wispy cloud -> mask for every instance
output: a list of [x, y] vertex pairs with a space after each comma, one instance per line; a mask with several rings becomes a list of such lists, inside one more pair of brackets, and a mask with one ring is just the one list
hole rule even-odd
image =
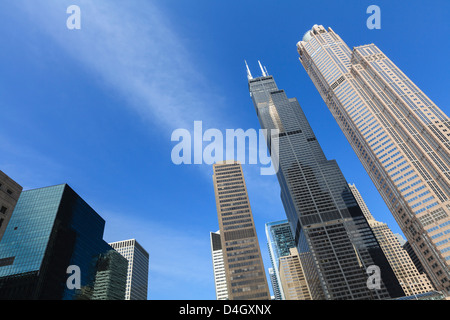
[[[192, 132], [194, 120], [202, 120], [205, 127], [232, 128], [226, 113], [219, 111], [224, 107], [226, 98], [218, 95], [208, 88], [211, 84], [210, 79], [205, 79], [193, 59], [195, 52], [172, 28], [166, 14], [149, 1], [71, 0], [50, 1], [46, 0], [15, 0], [14, 6], [24, 20], [42, 36], [41, 42], [48, 39], [59, 46], [67, 54], [60, 59], [79, 65], [99, 87], [122, 99], [124, 106], [137, 113], [149, 125], [164, 131], [164, 136], [176, 128], [185, 128]], [[116, 214], [99, 209], [106, 222], [106, 241], [116, 241], [128, 238], [136, 238], [150, 252], [150, 281], [149, 298], [153, 298], [154, 290], [159, 290], [158, 295], [173, 298], [180, 298], [193, 297], [192, 292], [179, 292], [179, 284], [184, 282], [183, 288], [201, 288], [206, 294], [214, 288], [208, 232], [204, 237], [164, 225], [140, 213]], [[259, 165], [246, 170], [247, 187], [253, 192], [252, 202], [270, 203], [270, 207], [276, 207], [277, 203], [271, 199], [273, 195], [272, 184], [266, 178], [256, 179], [255, 175], [259, 173]], [[81, 7], [81, 30], [67, 30], [66, 25], [66, 8], [75, 3]], [[212, 167], [202, 164], [199, 168], [208, 183], [212, 184]], [[260, 212], [259, 216], [271, 217], [270, 213]]]
[[[195, 120], [203, 120], [212, 119], [210, 101], [220, 102], [220, 97], [210, 95], [206, 89], [208, 84], [192, 62], [191, 52], [182, 38], [171, 30], [169, 19], [153, 3], [146, 1], [107, 1], [103, 0], [89, 1], [81, 0], [75, 2], [81, 9], [81, 30], [69, 30], [66, 26], [66, 20], [69, 16], [65, 10], [74, 1], [62, 1], [54, 2], [45, 0], [23, 1], [15, 1], [18, 9], [29, 13], [29, 20], [37, 29], [42, 31], [57, 43], [76, 61], [97, 79], [99, 84], [124, 98], [126, 106], [130, 107], [152, 124], [170, 129], [180, 127], [189, 128]], [[213, 117], [217, 120], [221, 117]]]

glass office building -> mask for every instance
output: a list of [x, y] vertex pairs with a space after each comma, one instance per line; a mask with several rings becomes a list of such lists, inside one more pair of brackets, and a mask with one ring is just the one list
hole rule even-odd
[[97, 261], [96, 268], [96, 274], [92, 294], [89, 298], [92, 300], [126, 300], [126, 292], [123, 291], [126, 284], [124, 274], [126, 274], [128, 269], [128, 261], [118, 252], [114, 250], [108, 250], [107, 252], [100, 255]]
[[[261, 68], [263, 75], [257, 78], [253, 78], [248, 68], [248, 84], [250, 93], [261, 127], [268, 130], [267, 138], [269, 151], [272, 143], [279, 143], [279, 155], [271, 155], [274, 162], [280, 162], [277, 175], [281, 190], [281, 198], [293, 233], [305, 276], [311, 292], [312, 299], [382, 299], [404, 295], [398, 282], [336, 162], [326, 158], [296, 98], [288, 98], [285, 92], [277, 87], [274, 78]], [[367, 269], [376, 264], [381, 270], [381, 280], [379, 289], [370, 290], [367, 285], [368, 276]]]
[[[0, 245], [0, 299], [44, 299], [48, 300], [73, 299], [91, 299], [94, 292], [95, 281], [100, 257], [112, 249], [103, 239], [105, 221], [80, 197], [66, 184], [25, 191], [21, 194]], [[69, 289], [66, 283], [69, 276], [67, 270], [70, 265], [79, 267], [80, 289]], [[122, 276], [123, 286], [115, 296], [119, 297], [124, 295], [126, 276], [126, 270]], [[115, 264], [111, 263], [108, 268], [116, 268]]]
[[281, 287], [280, 273], [279, 266], [279, 261], [280, 257], [287, 256], [290, 254], [290, 249], [295, 247], [295, 240], [292, 233], [288, 220], [282, 220], [268, 223], [267, 222], [265, 228], [270, 258], [273, 268], [273, 273], [274, 279], [272, 282], [274, 297], [277, 300], [284, 300], [284, 293]]

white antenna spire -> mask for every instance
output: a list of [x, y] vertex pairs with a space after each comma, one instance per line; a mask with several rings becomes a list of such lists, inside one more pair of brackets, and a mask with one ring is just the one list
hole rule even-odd
[[266, 72], [263, 68], [259, 60], [258, 61], [259, 65], [263, 76], [267, 76]]
[[269, 74], [265, 66], [264, 67], [267, 77]]
[[244, 59], [247, 71], [247, 76], [248, 80], [254, 79], [253, 78], [252, 76], [249, 68], [246, 61]]

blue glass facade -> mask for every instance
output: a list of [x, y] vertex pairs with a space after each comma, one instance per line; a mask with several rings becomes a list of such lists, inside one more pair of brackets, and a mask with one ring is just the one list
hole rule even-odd
[[56, 187], [38, 189], [31, 192], [27, 191], [23, 192], [20, 197], [0, 245], [0, 259], [5, 259], [9, 258], [14, 259], [12, 264], [0, 267], [0, 277], [5, 277], [20, 274], [38, 271], [41, 266], [53, 227], [56, 217], [64, 188], [64, 184]]
[[[273, 278], [272, 283], [274, 291], [274, 295], [276, 300], [283, 300], [285, 299], [280, 278], [279, 263], [279, 258], [290, 254], [290, 248], [296, 247], [295, 239], [294, 238], [288, 220], [283, 220], [281, 221], [272, 222], [266, 224], [266, 235], [268, 243], [269, 254], [273, 268]], [[279, 289], [275, 288], [278, 287]]]
[[[99, 257], [113, 250], [103, 239], [105, 221], [81, 198], [66, 184], [26, 191], [21, 194], [0, 246], [0, 299], [90, 299], [94, 289]], [[80, 267], [80, 278], [81, 290], [70, 289], [65, 285], [68, 277], [67, 269], [71, 264]], [[123, 295], [125, 291], [126, 269], [123, 275]], [[115, 268], [113, 263], [110, 268]]]

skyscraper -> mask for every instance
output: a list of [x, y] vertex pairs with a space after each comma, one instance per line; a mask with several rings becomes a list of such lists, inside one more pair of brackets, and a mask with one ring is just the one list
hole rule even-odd
[[[102, 239], [105, 221], [79, 196], [66, 184], [55, 186], [25, 191], [21, 194], [0, 245], [0, 300], [13, 299], [11, 300], [36, 299], [52, 300], [99, 299], [114, 298], [123, 299], [125, 291], [127, 260], [120, 256], [111, 257], [108, 253], [114, 250]], [[114, 280], [114, 284], [105, 283], [107, 279]], [[79, 280], [69, 281], [69, 276]], [[73, 268], [72, 276], [67, 272]]]
[[436, 288], [450, 294], [450, 152], [450, 120], [375, 44], [364, 45], [350, 49], [346, 44], [330, 27], [327, 31], [323, 26], [314, 25], [297, 45], [301, 62], [337, 122], [414, 250], [422, 263]]
[[218, 300], [228, 300], [228, 292], [226, 276], [225, 271], [224, 260], [221, 241], [220, 236], [220, 231], [216, 232], [210, 232], [211, 249], [213, 265], [213, 270], [215, 286], [216, 298]]
[[281, 292], [282, 288], [281, 287], [281, 283], [277, 278], [273, 267], [269, 267], [268, 270], [270, 281], [272, 285], [273, 293], [272, 300], [282, 300], [282, 296]]
[[412, 248], [408, 241], [401, 247], [407, 252], [411, 259], [414, 264], [419, 272], [420, 273], [426, 273], [426, 271], [422, 264], [418, 258], [416, 254]]
[[229, 300], [267, 300], [271, 298], [254, 223], [246, 186], [241, 165], [238, 161], [224, 161], [213, 165], [213, 178], [220, 231], [220, 235]]
[[281, 283], [279, 265], [279, 261], [280, 257], [286, 256], [290, 254], [290, 249], [295, 247], [295, 240], [292, 233], [289, 223], [286, 219], [285, 220], [267, 223], [265, 227], [268, 246], [270, 258], [273, 268], [274, 282], [277, 288], [273, 285], [274, 296], [276, 300], [285, 300], [284, 294]]
[[397, 237], [385, 223], [375, 220], [368, 208], [359, 191], [354, 184], [349, 184], [350, 188], [362, 210], [380, 245], [383, 251], [406, 295], [415, 295], [433, 291], [434, 289], [426, 274], [420, 274], [409, 255], [402, 247]]
[[[279, 143], [279, 168], [277, 175], [281, 190], [281, 197], [300, 257], [304, 273], [313, 299], [381, 299], [400, 296], [404, 294], [396, 278], [337, 164], [334, 160], [327, 160], [297, 100], [288, 98], [283, 90], [279, 90], [274, 80], [262, 67], [262, 76], [254, 79], [247, 67], [249, 89], [261, 127], [268, 130], [267, 138], [269, 151], [271, 143]], [[370, 289], [367, 284], [368, 278], [367, 269], [376, 264], [381, 270], [381, 283], [379, 289]], [[276, 162], [277, 155], [272, 155]]]
[[147, 300], [149, 264], [149, 253], [134, 239], [120, 241], [111, 243], [109, 245], [128, 260], [127, 278], [125, 296], [125, 300]]
[[0, 170], [0, 243], [3, 236], [16, 204], [19, 198], [22, 188], [21, 186]]
[[282, 285], [282, 289], [284, 293], [286, 300], [310, 300], [312, 299], [308, 284], [304, 275], [303, 269], [300, 257], [296, 247], [290, 249], [290, 254], [280, 257], [279, 261], [280, 277]]

